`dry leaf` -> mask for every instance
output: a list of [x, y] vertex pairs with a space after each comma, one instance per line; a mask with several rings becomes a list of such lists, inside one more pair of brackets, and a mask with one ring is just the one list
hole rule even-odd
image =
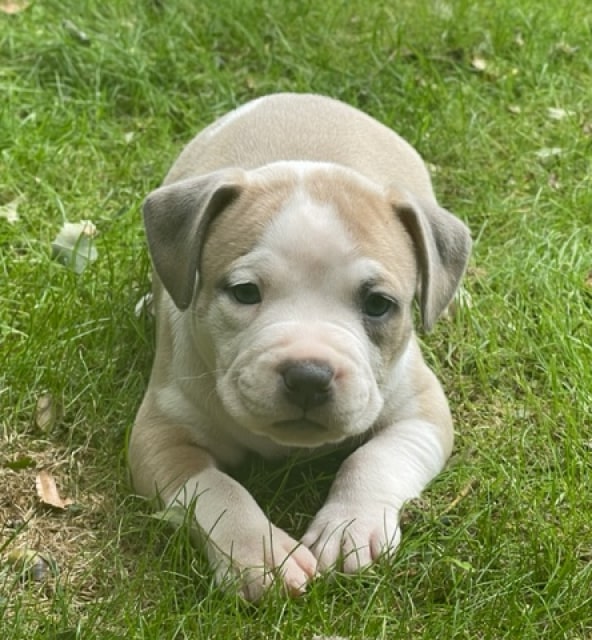
[[487, 67], [487, 63], [485, 59], [476, 56], [472, 59], [471, 64], [474, 70], [481, 72], [485, 71]]
[[549, 148], [543, 148], [537, 151], [535, 155], [542, 160], [546, 160], [560, 155], [563, 153], [563, 149], [558, 147], [553, 147]]
[[0, 0], [0, 12], [7, 14], [16, 14], [21, 12], [29, 6], [30, 2], [27, 0]]
[[41, 470], [37, 475], [36, 480], [36, 487], [38, 496], [42, 502], [46, 505], [63, 510], [73, 503], [73, 501], [69, 499], [62, 499], [59, 494], [55, 481], [52, 475], [45, 470]]
[[55, 424], [57, 416], [57, 409], [56, 404], [51, 394], [43, 394], [37, 400], [35, 412], [35, 425], [41, 430], [45, 432], [51, 430]]
[[97, 250], [94, 245], [94, 239], [97, 234], [96, 226], [90, 221], [86, 220], [82, 220], [78, 223], [65, 223], [60, 231], [52, 243], [52, 254], [54, 258], [63, 264], [70, 267], [77, 273], [81, 273], [88, 265], [96, 260], [98, 256]]
[[18, 207], [24, 199], [23, 195], [16, 198], [4, 205], [0, 206], [0, 218], [6, 219], [9, 223], [13, 223], [18, 222], [20, 218], [17, 211]]
[[561, 120], [569, 116], [575, 115], [575, 112], [566, 110], [561, 108], [555, 108], [551, 107], [547, 109], [547, 115], [550, 119], [555, 120]]

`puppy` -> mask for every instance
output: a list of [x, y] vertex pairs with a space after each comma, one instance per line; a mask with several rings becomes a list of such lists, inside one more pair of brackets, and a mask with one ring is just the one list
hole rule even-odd
[[[231, 580], [248, 600], [257, 600], [275, 578], [292, 594], [301, 593], [315, 574], [337, 564], [350, 573], [395, 550], [400, 540], [399, 513], [405, 502], [415, 497], [443, 467], [451, 451], [453, 436], [450, 412], [440, 384], [422, 359], [413, 329], [413, 300], [417, 296], [423, 328], [428, 331], [453, 297], [465, 269], [472, 242], [467, 227], [437, 203], [426, 168], [417, 152], [394, 132], [358, 110], [337, 101], [316, 95], [278, 94], [251, 101], [205, 128], [183, 151], [160, 188], [148, 195], [143, 208], [147, 238], [154, 269], [154, 297], [157, 326], [156, 354], [149, 384], [132, 431], [128, 457], [136, 491], [193, 511], [209, 561], [220, 584]], [[356, 446], [340, 468], [327, 499], [299, 542], [271, 523], [246, 489], [223, 471], [251, 452], [270, 457], [344, 443]]]

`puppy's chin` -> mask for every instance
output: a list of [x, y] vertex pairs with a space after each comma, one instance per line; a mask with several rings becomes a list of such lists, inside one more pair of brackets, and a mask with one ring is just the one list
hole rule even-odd
[[271, 412], [251, 411], [234, 397], [232, 403], [224, 403], [226, 411], [233, 419], [235, 430], [239, 429], [243, 437], [249, 433], [255, 436], [265, 438], [279, 445], [287, 447], [312, 448], [336, 444], [361, 435], [371, 429], [380, 414], [382, 403], [371, 403], [355, 414], [339, 415], [329, 411], [317, 411], [313, 410], [309, 413], [298, 415], [292, 410]]
[[274, 422], [265, 430], [265, 434], [276, 443], [291, 446], [307, 448], [312, 448], [324, 445], [337, 443], [348, 437], [340, 431], [333, 431], [329, 429], [322, 423], [304, 417], [297, 419], [292, 419], [278, 420]]
[[353, 434], [344, 432], [340, 430], [332, 430], [320, 423], [304, 418], [299, 419], [279, 420], [261, 427], [259, 423], [256, 427], [252, 424], [245, 428], [255, 435], [265, 437], [282, 446], [304, 448], [314, 448], [332, 444], [336, 444], [345, 440]]

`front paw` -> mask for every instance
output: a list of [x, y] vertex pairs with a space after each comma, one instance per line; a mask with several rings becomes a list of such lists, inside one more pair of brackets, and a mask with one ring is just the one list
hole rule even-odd
[[358, 506], [354, 508], [346, 504], [327, 504], [319, 511], [302, 539], [302, 543], [311, 550], [318, 560], [318, 569], [323, 571], [334, 566], [342, 566], [344, 572], [352, 573], [371, 564], [380, 556], [393, 554], [400, 542], [399, 514], [396, 509], [379, 505], [367, 505], [364, 509]]
[[232, 542], [226, 542], [217, 535], [218, 541], [214, 542], [211, 537], [207, 542], [207, 548], [209, 560], [215, 571], [216, 582], [229, 589], [233, 588], [248, 601], [258, 601], [275, 581], [279, 581], [284, 589], [289, 595], [296, 596], [304, 592], [309, 581], [315, 576], [317, 569], [317, 560], [310, 550], [292, 538], [282, 530], [268, 523], [267, 527], [258, 530], [230, 532], [233, 538]]

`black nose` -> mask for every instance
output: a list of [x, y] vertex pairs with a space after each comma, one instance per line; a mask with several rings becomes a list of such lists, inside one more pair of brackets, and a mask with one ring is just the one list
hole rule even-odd
[[305, 410], [327, 402], [331, 394], [331, 383], [334, 377], [334, 371], [327, 363], [310, 360], [290, 361], [284, 364], [280, 369], [284, 384], [284, 394], [289, 401]]

